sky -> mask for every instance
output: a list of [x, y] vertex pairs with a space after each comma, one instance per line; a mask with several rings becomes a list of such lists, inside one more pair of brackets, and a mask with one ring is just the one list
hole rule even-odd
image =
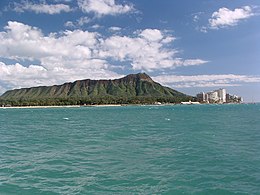
[[206, 92], [221, 88], [226, 88], [228, 93], [242, 96], [246, 102], [260, 102], [260, 0], [238, 0], [234, 1], [222, 0], [198, 0], [194, 1], [190, 0], [39, 0], [0, 0], [0, 95], [9, 89], [37, 86], [60, 84], [82, 79], [110, 79], [119, 78], [129, 74], [144, 72], [150, 75], [155, 81], [190, 95], [195, 95], [200, 92]]

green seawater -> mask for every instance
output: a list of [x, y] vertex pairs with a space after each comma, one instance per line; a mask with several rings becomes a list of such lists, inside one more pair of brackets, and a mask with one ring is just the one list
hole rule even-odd
[[23, 195], [64, 194], [68, 195], [79, 194], [196, 194], [224, 195], [229, 194], [260, 194], [260, 104], [253, 105], [214, 105], [142, 106], [108, 107], [56, 108], [26, 109], [0, 109], [0, 195], [16, 194]]

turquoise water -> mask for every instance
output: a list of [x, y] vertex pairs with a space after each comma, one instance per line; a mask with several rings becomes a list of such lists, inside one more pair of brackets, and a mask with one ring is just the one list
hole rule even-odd
[[0, 194], [92, 194], [260, 194], [260, 104], [254, 105], [224, 105], [160, 106], [97, 107], [70, 108], [24, 109], [0, 109]]

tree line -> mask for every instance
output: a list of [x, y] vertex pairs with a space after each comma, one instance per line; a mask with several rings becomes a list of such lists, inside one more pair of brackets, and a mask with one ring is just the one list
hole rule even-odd
[[14, 99], [0, 99], [0, 106], [54, 106], [75, 105], [90, 105], [111, 104], [154, 104], [155, 102], [168, 103], [179, 103], [183, 101], [186, 101], [193, 100], [193, 97], [186, 96], [182, 97], [153, 97], [149, 96], [125, 97], [124, 97], [102, 96], [104, 97], [83, 97], [85, 98], [80, 97], [58, 98], [47, 98], [37, 99], [21, 98], [17, 99], [13, 98]]

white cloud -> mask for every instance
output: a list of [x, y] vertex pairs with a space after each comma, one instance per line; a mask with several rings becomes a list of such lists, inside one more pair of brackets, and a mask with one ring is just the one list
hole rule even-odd
[[71, 0], [54, 0], [54, 2], [66, 2], [67, 3], [73, 1]]
[[32, 11], [36, 13], [54, 14], [58, 14], [62, 12], [68, 12], [72, 11], [72, 10], [69, 5], [63, 4], [49, 4], [43, 3], [39, 4], [35, 4], [28, 1], [22, 1], [22, 3], [14, 3], [14, 10], [17, 12]]
[[97, 42], [97, 33], [88, 32], [79, 30], [71, 31], [65, 31], [59, 36], [56, 34], [51, 34], [47, 36], [44, 36], [39, 29], [20, 23], [16, 22], [8, 22], [8, 24], [5, 28], [6, 32], [0, 32], [0, 38], [2, 46], [0, 49], [0, 55], [7, 58], [14, 59], [22, 59], [46, 61], [53, 58], [61, 60], [61, 64], [66, 61], [68, 62], [73, 59], [82, 59], [82, 55], [86, 58], [90, 57], [91, 53], [90, 48], [94, 46]]
[[180, 88], [199, 87], [217, 87], [234, 86], [238, 86], [244, 83], [260, 83], [260, 76], [237, 75], [231, 74], [225, 74], [223, 75], [196, 75], [190, 76], [170, 75], [164, 75], [153, 77], [154, 80], [158, 82], [163, 84], [172, 86], [176, 88]]
[[104, 40], [102, 44], [101, 50], [99, 52], [99, 56], [105, 58], [111, 58], [115, 60], [123, 62], [126, 61], [130, 61], [133, 69], [139, 70], [143, 69], [148, 70], [163, 68], [168, 68], [174, 65], [172, 63], [174, 53], [175, 52], [169, 49], [163, 48], [163, 44], [159, 42], [151, 42], [145, 38], [143, 38], [140, 33], [137, 37], [115, 36], [110, 37]]
[[233, 9], [235, 10], [231, 10], [227, 8], [223, 7], [218, 10], [219, 11], [214, 12], [209, 20], [210, 29], [211, 28], [216, 29], [230, 26], [234, 26], [238, 24], [240, 21], [251, 17], [255, 15], [254, 14], [252, 8], [249, 6], [244, 6], [244, 7]]
[[196, 28], [201, 32], [206, 33], [208, 32], [208, 28], [204, 26]]
[[[117, 76], [117, 74], [109, 70], [107, 61], [93, 57], [92, 51], [98, 43], [98, 34], [94, 32], [90, 32], [78, 30], [62, 32], [60, 35], [56, 34], [49, 34], [48, 36], [44, 36], [39, 29], [16, 22], [8, 22], [8, 24], [5, 28], [6, 32], [0, 32], [0, 38], [1, 44], [0, 53], [0, 57], [10, 59], [14, 59], [22, 63], [25, 60], [39, 61], [38, 66], [33, 66], [25, 67], [20, 64], [12, 65], [1, 64], [1, 72], [0, 81], [4, 80], [15, 87], [20, 87], [31, 86], [45, 83], [46, 84], [55, 84], [78, 79], [91, 78], [108, 78]], [[41, 75], [45, 75], [43, 79]]]
[[199, 65], [204, 64], [209, 62], [204, 60], [198, 59], [187, 59], [189, 60], [184, 60], [182, 64], [184, 66], [188, 66]]
[[51, 70], [46, 69], [39, 65], [32, 65], [25, 67], [19, 63], [8, 65], [0, 61], [0, 94], [9, 89], [15, 88], [19, 88], [37, 86], [44, 86], [48, 85], [61, 84], [68, 81], [74, 81], [78, 79], [84, 79], [88, 78], [93, 79], [110, 79], [122, 77], [122, 75], [117, 74], [111, 71], [103, 69], [92, 69], [92, 70], [81, 68], [71, 68], [55, 67]]
[[63, 25], [66, 27], [74, 28], [75, 26], [73, 22], [72, 21], [68, 21]]
[[98, 33], [78, 30], [64, 32], [59, 36], [56, 34], [51, 34], [48, 36], [44, 36], [39, 29], [16, 22], [8, 22], [8, 24], [5, 28], [6, 32], [0, 32], [0, 39], [2, 47], [0, 49], [0, 56], [11, 59], [21, 60], [25, 59], [30, 60], [40, 60], [44, 67], [51, 69], [53, 65], [65, 66], [69, 66], [70, 63], [79, 66], [84, 66], [91, 67], [92, 59], [100, 59], [103, 63], [99, 62], [94, 65], [98, 68], [102, 68], [106, 67], [108, 63], [107, 60], [111, 58], [120, 62], [130, 62], [133, 68], [137, 70], [153, 70], [165, 68], [174, 68], [180, 66], [198, 65], [206, 63], [207, 61], [196, 59], [187, 59], [185, 60], [175, 57], [177, 51], [171, 48], [167, 48], [167, 44], [175, 38], [171, 36], [163, 33], [157, 29], [147, 29], [134, 33], [136, 37], [120, 36], [113, 36], [106, 38], [101, 37]]
[[163, 37], [163, 36], [160, 30], [156, 29], [146, 29], [140, 32], [140, 36], [144, 38], [149, 41], [160, 41]]
[[198, 13], [194, 13], [191, 15], [193, 22], [197, 23], [201, 20], [201, 16], [205, 13], [203, 12], [196, 12]]
[[199, 15], [194, 15], [193, 20], [194, 22], [198, 22], [200, 18]]
[[113, 31], [111, 32], [116, 31], [120, 31], [122, 29], [119, 27], [113, 26], [109, 28], [109, 31]]
[[95, 24], [90, 27], [93, 29], [98, 29], [104, 27], [98, 24]]
[[80, 17], [77, 21], [78, 25], [81, 26], [82, 26], [90, 22], [92, 20], [90, 18], [86, 17]]
[[[33, 80], [37, 80], [37, 82], [38, 82], [43, 79], [46, 78], [46, 74], [47, 70], [41, 66], [33, 65], [28, 66], [30, 67], [25, 67], [18, 63], [17, 63], [13, 65], [6, 65], [5, 63], [1, 62], [0, 63], [0, 74], [1, 80], [6, 82], [7, 80], [10, 84], [15, 85], [27, 85], [26, 81], [28, 80], [26, 79]], [[21, 83], [21, 78], [24, 81], [22, 82]]]
[[[0, 40], [1, 44], [0, 51], [0, 58], [16, 60], [18, 64], [11, 64], [1, 63], [0, 87], [2, 82], [8, 83], [14, 87], [20, 87], [31, 86], [41, 84], [57, 84], [78, 79], [91, 78], [113, 78], [121, 76], [114, 72], [116, 67], [124, 66], [129, 69], [152, 71], [156, 70], [160, 70], [182, 66], [191, 66], [206, 63], [206, 61], [199, 59], [183, 59], [175, 57], [178, 51], [168, 45], [176, 38], [171, 35], [157, 29], [146, 29], [137, 31], [129, 36], [123, 36], [114, 35], [109, 37], [105, 37], [96, 32], [91, 32], [80, 30], [69, 30], [57, 33], [52, 33], [45, 35], [37, 28], [17, 22], [9, 21], [7, 26], [0, 33]], [[23, 67], [24, 60], [31, 61], [34, 65]]]
[[78, 5], [80, 9], [84, 12], [88, 13], [92, 12], [98, 16], [99, 17], [103, 16], [104, 15], [115, 15], [122, 14], [130, 12], [134, 10], [133, 6], [129, 4], [122, 5], [118, 4], [115, 3], [115, 0], [78, 0]]
[[138, 70], [142, 70], [151, 71], [160, 69], [171, 68], [175, 68], [180, 66], [197, 65], [203, 64], [208, 62], [203, 60], [197, 59], [193, 59], [185, 60], [175, 57], [177, 51], [171, 48], [167, 48], [167, 44], [168, 44], [176, 39], [171, 36], [164, 33], [157, 29], [145, 29], [145, 30], [135, 32], [136, 36], [134, 37], [119, 36], [115, 35], [105, 39], [99, 52], [99, 56], [105, 58], [109, 57], [115, 60], [123, 62], [126, 61], [130, 61], [133, 69]]
[[64, 25], [65, 27], [74, 28], [81, 27], [85, 25], [86, 24], [90, 23], [91, 21], [91, 19], [90, 18], [85, 16], [86, 17], [80, 17], [77, 21], [73, 22], [71, 21], [67, 21]]

